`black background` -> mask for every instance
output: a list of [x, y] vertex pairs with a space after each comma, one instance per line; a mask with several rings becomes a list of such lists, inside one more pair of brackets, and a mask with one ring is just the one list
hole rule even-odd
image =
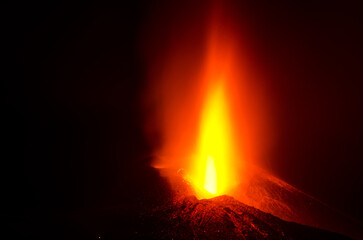
[[[6, 62], [2, 76], [5, 86], [3, 120], [3, 137], [5, 141], [2, 162], [2, 198], [7, 202], [3, 206], [2, 216], [14, 222], [38, 216], [45, 219], [54, 218], [60, 212], [65, 214], [93, 207], [120, 205], [124, 206], [137, 205], [148, 193], [156, 190], [156, 174], [148, 167], [150, 150], [146, 142], [142, 130], [143, 115], [140, 111], [139, 99], [146, 79], [146, 67], [140, 45], [148, 41], [142, 38], [145, 24], [150, 18], [159, 18], [168, 22], [169, 11], [176, 11], [176, 16], [181, 17], [185, 14], [195, 14], [204, 7], [205, 1], [196, 4], [191, 1], [172, 3], [167, 1], [97, 2], [34, 1], [25, 3], [17, 2], [6, 6], [3, 33]], [[266, 165], [275, 174], [295, 186], [340, 210], [359, 219], [363, 220], [362, 193], [363, 128], [362, 99], [363, 61], [362, 6], [359, 2], [349, 1], [338, 3], [331, 1], [317, 1], [310, 3], [291, 1], [246, 1], [235, 5], [235, 12], [241, 11], [249, 21], [243, 24], [249, 28], [255, 64], [259, 64], [267, 78], [263, 82], [268, 90], [274, 111], [273, 125], [277, 133], [276, 144]]]

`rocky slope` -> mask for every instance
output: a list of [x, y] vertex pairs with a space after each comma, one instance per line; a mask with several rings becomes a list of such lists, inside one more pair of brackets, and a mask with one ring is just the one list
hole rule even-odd
[[261, 211], [253, 207], [248, 206], [228, 196], [221, 196], [210, 199], [197, 200], [194, 196], [176, 199], [156, 208], [150, 212], [141, 217], [141, 223], [138, 230], [135, 234], [142, 239], [351, 239], [339, 234], [282, 220], [270, 214]]

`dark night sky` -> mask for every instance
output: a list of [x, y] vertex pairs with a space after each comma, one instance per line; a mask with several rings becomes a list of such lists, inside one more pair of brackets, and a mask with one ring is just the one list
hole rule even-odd
[[[13, 3], [6, 8], [5, 32], [6, 64], [3, 78], [5, 86], [4, 138], [6, 143], [4, 147], [2, 191], [7, 203], [4, 208], [7, 216], [23, 216], [37, 212], [71, 211], [91, 206], [128, 204], [152, 189], [154, 172], [147, 169], [149, 150], [142, 132], [142, 115], [139, 108], [140, 93], [144, 85], [146, 68], [140, 45], [148, 41], [141, 38], [147, 19], [154, 17], [169, 21], [163, 11], [178, 11], [177, 16], [196, 13], [204, 4], [193, 5], [192, 1], [171, 4], [166, 1], [155, 1], [126, 3], [119, 2], [90, 2], [80, 3], [56, 1], [48, 2]], [[243, 13], [248, 22], [243, 24], [249, 29], [255, 64], [259, 65], [267, 78], [263, 82], [268, 90], [275, 115], [271, 121], [278, 134], [274, 148], [266, 166], [278, 176], [300, 189], [349, 214], [363, 220], [362, 194], [363, 126], [362, 100], [363, 82], [363, 61], [362, 4], [352, 1], [341, 3], [316, 1], [312, 3], [298, 3], [294, 1], [247, 1], [236, 6], [235, 11]], [[161, 15], [152, 16], [156, 12]]]

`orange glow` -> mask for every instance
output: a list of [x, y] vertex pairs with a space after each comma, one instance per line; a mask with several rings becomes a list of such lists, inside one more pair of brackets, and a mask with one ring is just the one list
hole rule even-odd
[[[233, 152], [231, 136], [229, 116], [226, 98], [226, 93], [223, 85], [225, 80], [222, 78], [217, 80], [217, 84], [207, 94], [205, 105], [203, 107], [200, 125], [199, 139], [197, 149], [197, 153], [191, 164], [192, 171], [190, 177], [197, 190], [203, 188], [215, 196], [224, 194], [230, 185], [230, 177], [233, 176], [233, 165], [232, 158]], [[206, 197], [200, 190], [198, 193], [198, 197]]]
[[[183, 169], [183, 178], [193, 186], [195, 195], [199, 198], [208, 198], [226, 194], [234, 196], [234, 189], [245, 180], [245, 164], [249, 162], [256, 163], [259, 159], [259, 154], [267, 151], [260, 151], [261, 147], [266, 146], [267, 132], [262, 121], [268, 118], [260, 111], [264, 109], [263, 94], [255, 80], [257, 73], [247, 71], [250, 67], [247, 54], [244, 50], [241, 30], [234, 27], [230, 14], [222, 14], [222, 8], [213, 8], [208, 22], [200, 21], [200, 16], [208, 16], [204, 13], [198, 13], [195, 17], [195, 22], [191, 25], [181, 21], [171, 29], [170, 38], [162, 51], [149, 50], [149, 76], [150, 82], [145, 93], [146, 119], [145, 130], [153, 148], [155, 157], [152, 165], [158, 168]], [[159, 23], [156, 23], [151, 34], [154, 38], [158, 36]]]

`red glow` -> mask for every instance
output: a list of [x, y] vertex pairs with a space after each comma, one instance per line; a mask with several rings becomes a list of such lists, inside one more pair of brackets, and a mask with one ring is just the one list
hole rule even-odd
[[[153, 58], [150, 67], [150, 84], [146, 94], [145, 102], [148, 106], [148, 111], [152, 110], [146, 129], [154, 146], [157, 159], [154, 166], [178, 169], [182, 167], [185, 171], [185, 178], [191, 181], [197, 196], [203, 198], [225, 194], [233, 195], [233, 189], [244, 180], [244, 163], [258, 161], [261, 146], [263, 146], [267, 137], [267, 133], [264, 123], [266, 119], [263, 106], [260, 89], [249, 70], [247, 51], [243, 51], [242, 30], [234, 26], [230, 14], [222, 14], [221, 8], [214, 8], [207, 24], [203, 26], [196, 25], [199, 37], [205, 41], [200, 45], [192, 45], [196, 30], [190, 25], [190, 32], [173, 32], [179, 37], [172, 39], [169, 46], [157, 59]], [[161, 142], [159, 146], [155, 144], [155, 133], [161, 134]]]

